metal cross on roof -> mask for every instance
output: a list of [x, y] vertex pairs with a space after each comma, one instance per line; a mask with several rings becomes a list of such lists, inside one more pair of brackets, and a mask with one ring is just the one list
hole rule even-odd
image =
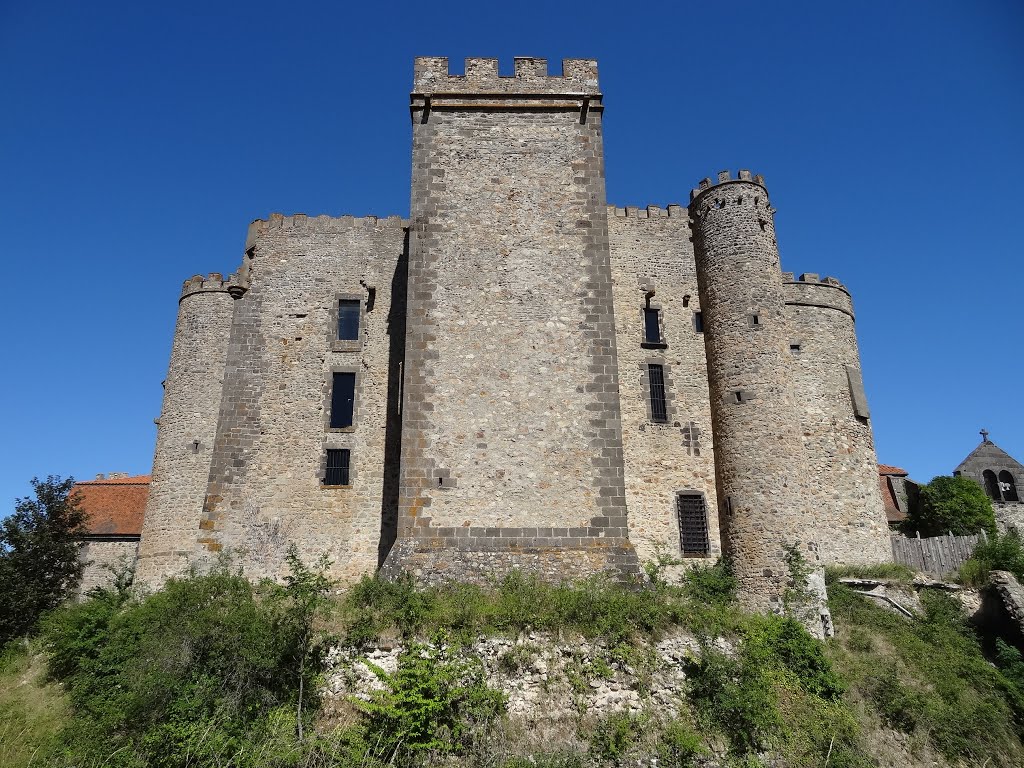
[[983, 442], [987, 443], [988, 442], [989, 442], [988, 438], [989, 432], [985, 429], [981, 429], [980, 433], [983, 438]]

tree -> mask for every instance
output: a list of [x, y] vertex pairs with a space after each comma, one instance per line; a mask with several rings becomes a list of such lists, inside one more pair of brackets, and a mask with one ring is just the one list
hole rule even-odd
[[957, 535], [969, 535], [983, 531], [991, 535], [997, 532], [994, 514], [990, 500], [983, 489], [974, 480], [964, 477], [939, 476], [920, 488], [917, 503], [912, 506], [902, 528], [908, 533], [920, 532], [924, 536], [935, 536], [950, 533]]
[[0, 646], [32, 630], [41, 614], [57, 606], [70, 595], [80, 580], [84, 565], [79, 556], [79, 543], [76, 538], [82, 531], [87, 516], [71, 493], [74, 483], [73, 478], [62, 479], [57, 476], [49, 476], [44, 482], [34, 478], [31, 482], [36, 498], [25, 497], [16, 501], [14, 513], [0, 522]]

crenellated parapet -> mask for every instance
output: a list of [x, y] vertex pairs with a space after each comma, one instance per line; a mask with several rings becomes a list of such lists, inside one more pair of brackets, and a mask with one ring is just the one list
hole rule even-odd
[[563, 59], [561, 76], [548, 74], [548, 63], [546, 59], [530, 57], [514, 57], [514, 76], [499, 76], [498, 58], [465, 58], [465, 73], [461, 75], [449, 75], [449, 59], [445, 57], [416, 57], [415, 62], [413, 92], [423, 94], [476, 94], [480, 93], [557, 94], [569, 93], [599, 95], [597, 61], [590, 59]]
[[846, 287], [836, 278], [827, 276], [821, 279], [817, 273], [804, 273], [794, 280], [794, 273], [787, 272], [782, 274], [785, 303], [789, 306], [803, 306], [837, 310], [854, 318], [852, 298]]
[[608, 206], [608, 215], [618, 218], [653, 219], [664, 218], [689, 218], [687, 207], [676, 204], [670, 204], [665, 207], [650, 205], [643, 207], [628, 206], [624, 207]]
[[242, 279], [238, 275], [233, 273], [226, 278], [220, 273], [211, 273], [207, 276], [196, 275], [184, 281], [179, 302], [187, 297], [201, 293], [211, 294], [216, 293], [228, 293], [234, 298], [238, 298], [246, 292], [247, 287]]
[[[719, 209], [731, 206], [742, 206], [763, 207], [770, 213], [774, 213], [770, 206], [763, 176], [741, 168], [734, 180], [730, 171], [724, 170], [717, 173], [717, 182], [708, 177], [702, 180], [697, 187], [691, 190], [689, 210], [691, 215], [698, 218], [713, 209]], [[756, 191], [757, 186], [763, 190], [765, 194], [759, 195]], [[743, 189], [752, 190], [745, 194]]]
[[327, 215], [310, 216], [300, 213], [287, 216], [279, 213], [271, 213], [267, 219], [256, 219], [249, 226], [245, 246], [246, 250], [253, 246], [257, 239], [265, 234], [282, 233], [334, 234], [352, 231], [354, 229], [398, 229], [408, 226], [408, 222], [398, 216], [379, 217], [373, 216], [358, 217], [350, 215], [335, 217]]

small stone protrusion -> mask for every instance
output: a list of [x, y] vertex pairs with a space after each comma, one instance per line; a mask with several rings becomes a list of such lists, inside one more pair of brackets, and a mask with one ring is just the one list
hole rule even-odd
[[717, 175], [718, 183], [726, 182], [731, 180], [731, 172], [728, 170], [719, 171]]
[[746, 169], [741, 169], [738, 173], [738, 179], [748, 181], [752, 180], [752, 175], [750, 170]]

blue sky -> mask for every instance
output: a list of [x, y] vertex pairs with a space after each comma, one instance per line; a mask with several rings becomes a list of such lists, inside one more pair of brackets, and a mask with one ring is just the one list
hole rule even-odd
[[240, 261], [247, 223], [272, 212], [408, 214], [410, 145], [408, 102], [414, 55], [447, 55], [458, 73], [465, 55], [498, 57], [506, 74], [515, 55], [598, 58], [604, 101], [608, 201], [621, 205], [684, 203], [698, 179], [726, 168], [748, 168], [765, 175], [775, 208], [784, 268], [835, 275], [854, 292], [864, 372], [880, 461], [906, 466], [920, 480], [948, 472], [977, 444], [983, 426], [998, 444], [1024, 461], [1021, 228], [1024, 216], [1024, 5], [1014, 0], [902, 2], [554, 3], [266, 3], [0, 2], [0, 247], [7, 290], [0, 306], [7, 364], [0, 385], [4, 445], [0, 471], [1, 515], [35, 476], [149, 471], [180, 283], [191, 274], [233, 270]]

